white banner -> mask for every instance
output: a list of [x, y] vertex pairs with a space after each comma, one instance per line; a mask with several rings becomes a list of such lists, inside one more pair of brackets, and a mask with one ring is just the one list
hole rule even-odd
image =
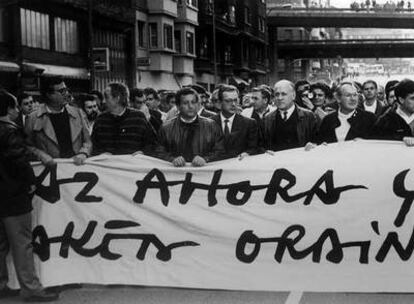
[[358, 141], [319, 147], [309, 153], [299, 149], [245, 158], [241, 161], [235, 159], [213, 163], [201, 168], [175, 168], [167, 162], [143, 156], [118, 156], [90, 159], [86, 165], [79, 167], [67, 162], [59, 162], [56, 171], [34, 166], [40, 183], [34, 203], [35, 211], [35, 250], [39, 257], [40, 278], [45, 286], [73, 283], [128, 284], [218, 289], [253, 290], [351, 291], [356, 292], [414, 292], [414, 268], [412, 255], [414, 247], [413, 225], [414, 211], [410, 209], [414, 198], [414, 150], [398, 142]]

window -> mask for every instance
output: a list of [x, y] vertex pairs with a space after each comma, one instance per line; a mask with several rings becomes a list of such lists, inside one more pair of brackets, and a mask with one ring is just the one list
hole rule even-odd
[[181, 35], [181, 31], [179, 30], [175, 30], [174, 33], [175, 49], [175, 50], [177, 53], [181, 53], [182, 52], [182, 48], [181, 43], [182, 42]]
[[4, 9], [2, 8], [0, 8], [0, 42], [4, 42], [5, 40], [5, 35], [4, 31], [5, 31], [4, 21], [4, 17], [3, 12], [4, 14]]
[[232, 56], [231, 47], [230, 45], [226, 45], [225, 48], [224, 53], [224, 57], [225, 63], [231, 63], [232, 61]]
[[197, 0], [185, 0], [187, 1], [187, 5], [191, 6], [195, 8], [197, 8]]
[[229, 8], [229, 22], [234, 23], [236, 22], [235, 11], [235, 7], [234, 5], [230, 5]]
[[186, 52], [192, 54], [194, 54], [194, 33], [186, 31]]
[[157, 23], [149, 23], [149, 32], [150, 44], [150, 48], [157, 48], [158, 46], [158, 38], [157, 27]]
[[251, 23], [251, 16], [250, 9], [247, 7], [245, 7], [244, 10], [244, 19], [245, 23], [250, 25]]
[[138, 47], [142, 47], [143, 48], [146, 46], [145, 41], [145, 22], [141, 21], [138, 21], [137, 24], [137, 39]]
[[171, 49], [173, 49], [173, 27], [170, 25], [164, 24], [164, 48]]
[[204, 58], [208, 58], [209, 57], [208, 42], [208, 38], [207, 36], [203, 36], [203, 39], [202, 39], [199, 47], [200, 57]]
[[264, 18], [259, 16], [258, 19], [259, 31], [261, 32], [265, 32], [265, 25]]
[[78, 53], [79, 49], [79, 40], [77, 23], [75, 21], [56, 17], [54, 20], [55, 45], [55, 50], [59, 52], [64, 52], [72, 54]]
[[21, 18], [21, 41], [22, 45], [35, 48], [50, 49], [50, 42], [49, 19], [49, 15], [21, 8], [20, 10]]

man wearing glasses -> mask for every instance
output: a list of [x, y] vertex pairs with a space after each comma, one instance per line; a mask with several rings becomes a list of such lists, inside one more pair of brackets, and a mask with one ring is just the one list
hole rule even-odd
[[38, 110], [30, 114], [25, 127], [30, 147], [35, 155], [46, 165], [55, 165], [54, 158], [72, 158], [76, 165], [81, 165], [91, 153], [92, 145], [86, 124], [79, 109], [69, 105], [71, 95], [62, 78], [52, 78], [43, 80], [41, 88], [43, 98], [45, 103], [40, 105]]
[[247, 156], [252, 155], [257, 153], [258, 145], [258, 128], [257, 123], [254, 119], [245, 117], [236, 113], [239, 102], [239, 92], [237, 88], [231, 85], [222, 85], [218, 92], [218, 99], [221, 105], [221, 112], [212, 118], [220, 127], [223, 132], [224, 136], [225, 157], [228, 158], [238, 157], [240, 160]]

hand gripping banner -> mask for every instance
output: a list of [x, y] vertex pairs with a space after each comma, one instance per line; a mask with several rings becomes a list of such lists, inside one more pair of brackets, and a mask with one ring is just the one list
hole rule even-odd
[[40, 165], [34, 165], [39, 185], [34, 200], [34, 248], [39, 260], [39, 275], [45, 286], [73, 283], [126, 284], [218, 289], [279, 291], [283, 290], [373, 292], [414, 292], [413, 238], [414, 164], [414, 150], [398, 142], [359, 141], [318, 147], [309, 152], [298, 149], [250, 157], [241, 160], [233, 159], [209, 164], [202, 168], [174, 168], [170, 163], [144, 156], [106, 156], [88, 160], [86, 165], [78, 167], [67, 161], [58, 162], [57, 169], [48, 169]]

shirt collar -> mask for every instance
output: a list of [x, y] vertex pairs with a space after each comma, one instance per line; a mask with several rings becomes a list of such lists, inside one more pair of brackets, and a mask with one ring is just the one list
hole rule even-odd
[[338, 111], [338, 116], [341, 120], [342, 119], [346, 120], [350, 118], [354, 115], [355, 111], [356, 110], [354, 110], [348, 114], [346, 114], [342, 113], [339, 109]]
[[220, 116], [223, 123], [226, 119], [228, 120], [230, 124], [232, 124], [236, 114], [234, 114], [228, 118], [224, 117], [222, 113], [220, 111]]
[[52, 111], [48, 106], [49, 105], [45, 105], [46, 112], [49, 114], [52, 114], [63, 113], [65, 109], [65, 106], [63, 106], [61, 110], [57, 112], [56, 111]]
[[408, 123], [406, 124], [410, 124], [414, 119], [414, 113], [410, 115], [410, 116], [405, 113], [405, 112], [401, 110], [400, 106], [398, 106], [396, 110], [396, 113]]
[[201, 116], [201, 114], [204, 109], [204, 107], [201, 107], [197, 114], [200, 116]]
[[285, 110], [280, 110], [279, 108], [279, 112], [281, 113], [281, 116], [283, 112], [287, 112], [287, 118], [289, 118], [291, 116], [295, 109], [295, 105], [291, 106], [289, 109]]
[[188, 124], [192, 123], [197, 119], [198, 115], [196, 115], [193, 119], [189, 120], [187, 120], [183, 119], [180, 115], [180, 120], [184, 123]]

